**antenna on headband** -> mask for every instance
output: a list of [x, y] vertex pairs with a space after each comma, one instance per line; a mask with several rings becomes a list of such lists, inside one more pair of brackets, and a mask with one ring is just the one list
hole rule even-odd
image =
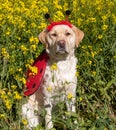
[[45, 16], [46, 19], [51, 23], [52, 23], [52, 21], [50, 17], [50, 14], [46, 13]]
[[71, 11], [70, 10], [66, 10], [65, 15], [66, 13], [66, 21], [68, 21], [69, 16], [71, 13]]

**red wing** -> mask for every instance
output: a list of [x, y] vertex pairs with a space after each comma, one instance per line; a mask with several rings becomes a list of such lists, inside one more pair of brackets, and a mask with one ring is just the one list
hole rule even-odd
[[30, 72], [32, 71], [28, 70], [26, 74], [27, 76], [26, 87], [26, 91], [25, 89], [24, 95], [27, 96], [32, 95], [34, 93], [40, 88], [41, 84], [45, 71], [47, 63], [47, 62], [49, 58], [46, 52], [44, 50], [40, 55], [35, 61], [32, 66], [33, 66], [37, 67], [38, 71], [37, 70], [37, 74], [33, 75], [31, 74], [30, 76]]

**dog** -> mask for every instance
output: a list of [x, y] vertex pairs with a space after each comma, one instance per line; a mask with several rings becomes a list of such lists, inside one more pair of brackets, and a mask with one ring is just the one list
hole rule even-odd
[[[40, 89], [33, 94], [34, 95], [29, 96], [27, 103], [26, 103], [22, 106], [22, 110], [23, 118], [26, 118], [28, 121], [28, 127], [35, 127], [40, 123], [41, 119], [39, 115], [40, 115], [42, 110], [44, 109], [46, 110], [45, 121], [45, 126], [46, 130], [50, 130], [53, 126], [52, 117], [52, 109], [58, 102], [65, 101], [66, 103], [67, 111], [69, 111], [76, 112], [76, 108], [75, 104], [76, 100], [76, 89], [77, 83], [76, 70], [77, 58], [76, 58], [74, 53], [75, 49], [83, 39], [84, 35], [83, 31], [82, 31], [73, 25], [71, 23], [71, 28], [69, 25], [65, 24], [56, 24], [56, 25], [51, 28], [53, 29], [47, 30], [49, 29], [44, 29], [39, 35], [39, 39], [44, 45], [49, 58], [46, 68], [42, 83]], [[70, 101], [69, 98], [69, 94], [70, 96]]]

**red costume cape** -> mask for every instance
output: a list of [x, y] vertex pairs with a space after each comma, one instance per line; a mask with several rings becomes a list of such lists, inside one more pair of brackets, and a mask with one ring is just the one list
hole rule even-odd
[[26, 83], [26, 90], [24, 91], [24, 95], [27, 96], [32, 95], [34, 93], [40, 88], [41, 84], [45, 71], [47, 63], [49, 58], [48, 55], [45, 50], [38, 56], [38, 57], [34, 62], [32, 66], [33, 66], [37, 67], [38, 71], [37, 74], [33, 75], [29, 73], [31, 73], [31, 70], [27, 70], [26, 74], [27, 78]]

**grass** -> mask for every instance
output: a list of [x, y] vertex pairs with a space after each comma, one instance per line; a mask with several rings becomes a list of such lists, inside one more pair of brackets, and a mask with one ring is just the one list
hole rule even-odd
[[[64, 103], [61, 103], [57, 106], [59, 109], [53, 113], [53, 121], [57, 130], [65, 129], [70, 130], [74, 130], [75, 126], [73, 123], [73, 120], [77, 119], [79, 130], [116, 130], [116, 88], [115, 90], [116, 84], [116, 0], [88, 0], [65, 0], [67, 1], [59, 0], [54, 1], [52, 0], [47, 1], [47, 0], [40, 1], [34, 0], [16, 0], [18, 1], [11, 0], [7, 1], [8, 0], [0, 1], [0, 35], [1, 33], [0, 42], [0, 107], [0, 130], [25, 130], [26, 121], [22, 120], [21, 115], [21, 106], [25, 99], [23, 96], [22, 89], [25, 83], [25, 72], [28, 67], [41, 52], [43, 50], [43, 46], [39, 43], [38, 39], [38, 35], [48, 24], [44, 18], [44, 14], [49, 11], [54, 22], [65, 19], [64, 13], [66, 9], [70, 9], [71, 11], [70, 21], [79, 28], [84, 31], [85, 35], [84, 39], [75, 52], [78, 58], [77, 73], [78, 78], [77, 91], [77, 100], [76, 104], [77, 108], [77, 113], [67, 113], [65, 107]], [[44, 120], [43, 123], [36, 128], [36, 130], [44, 130]], [[62, 118], [62, 115], [66, 115], [68, 118]], [[43, 112], [43, 116], [46, 114]]]

